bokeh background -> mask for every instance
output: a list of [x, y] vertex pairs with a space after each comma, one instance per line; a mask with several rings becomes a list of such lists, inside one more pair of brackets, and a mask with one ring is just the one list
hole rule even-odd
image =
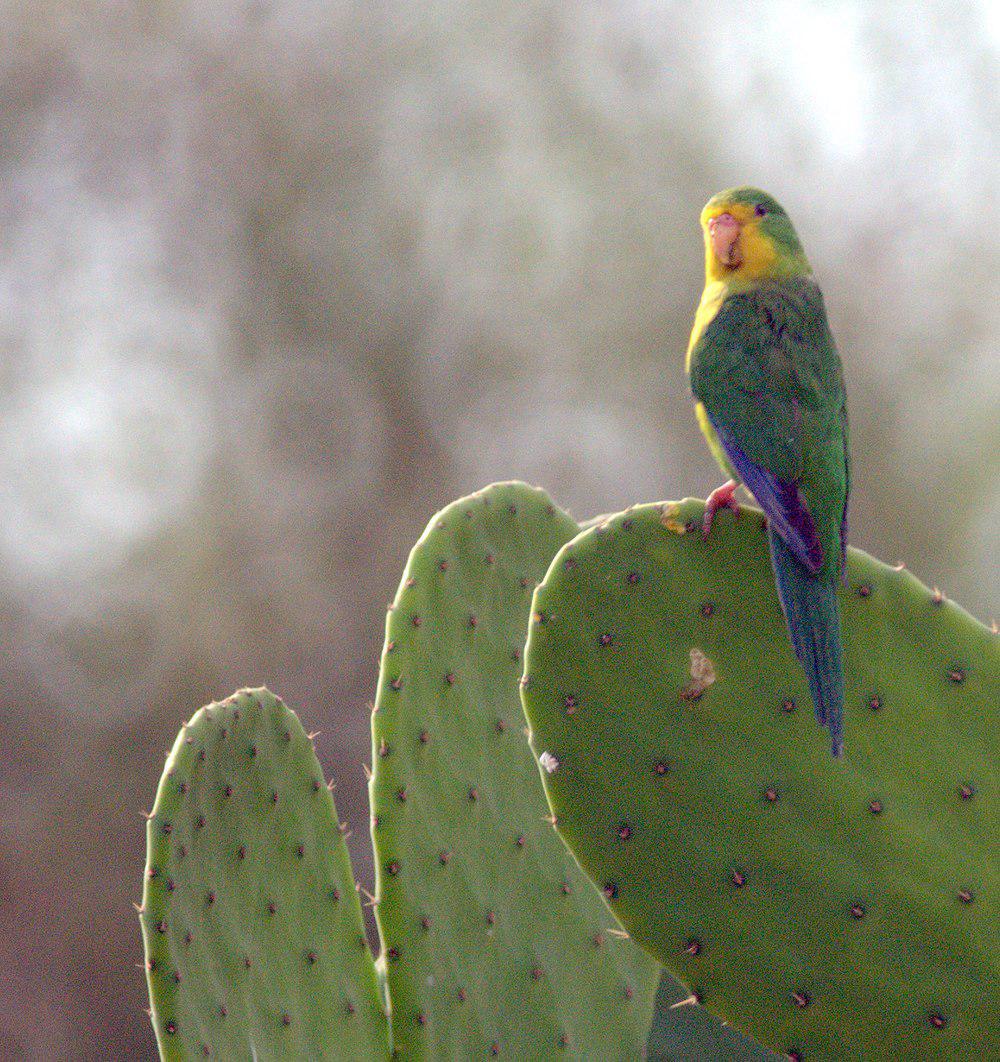
[[910, 568], [988, 622], [997, 604], [1000, 509], [998, 318], [998, 8], [986, 2], [641, 2], [637, 0], [211, 0], [5, 0], [0, 6], [0, 1058], [153, 1058], [136, 917], [147, 809], [176, 729], [199, 705], [246, 684], [268, 684], [300, 711], [337, 786], [360, 878], [371, 883], [363, 761], [385, 613], [409, 549], [436, 508], [497, 478], [540, 483], [580, 518], [641, 501], [706, 493], [719, 479], [692, 418], [681, 357], [702, 278], [698, 210], [718, 188], [751, 181], [774, 191], [793, 215], [822, 285], [845, 364], [854, 436], [853, 542]]

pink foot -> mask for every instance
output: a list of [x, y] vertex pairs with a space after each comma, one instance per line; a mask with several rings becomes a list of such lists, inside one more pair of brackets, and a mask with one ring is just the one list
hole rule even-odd
[[706, 502], [706, 508], [703, 520], [702, 535], [704, 539], [708, 539], [716, 511], [721, 508], [729, 508], [734, 512], [734, 516], [738, 518], [740, 510], [739, 504], [733, 498], [738, 483], [734, 480], [729, 480], [728, 482], [712, 491]]

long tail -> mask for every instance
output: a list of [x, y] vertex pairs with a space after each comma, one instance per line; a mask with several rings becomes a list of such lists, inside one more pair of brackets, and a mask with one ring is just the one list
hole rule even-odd
[[841, 756], [843, 749], [843, 716], [844, 684], [839, 609], [836, 595], [837, 577], [814, 576], [805, 569], [770, 524], [768, 530], [771, 554], [778, 592], [794, 649], [806, 673], [817, 720], [830, 731], [832, 755]]

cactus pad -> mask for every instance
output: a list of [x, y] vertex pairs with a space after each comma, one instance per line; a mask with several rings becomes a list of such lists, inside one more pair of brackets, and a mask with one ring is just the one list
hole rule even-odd
[[846, 656], [846, 759], [834, 761], [813, 721], [808, 691], [788, 641], [774, 586], [761, 514], [718, 518], [708, 542], [701, 539], [702, 502], [637, 507], [590, 529], [560, 550], [535, 595], [522, 696], [547, 792], [561, 834], [630, 934], [687, 984], [705, 1007], [792, 1059], [940, 1059], [988, 1057], [1000, 1044], [1000, 896], [997, 764], [1000, 760], [1000, 653], [995, 635], [910, 575], [850, 550], [841, 604]]
[[162, 1058], [286, 1059], [375, 1059], [388, 1057], [388, 1024], [381, 1003], [374, 964], [366, 942], [351, 867], [332, 801], [310, 741], [293, 713], [266, 690], [246, 690], [200, 710], [182, 730], [170, 753], [147, 827], [148, 851], [141, 916], [154, 1027]]
[[394, 1046], [406, 1057], [547, 1057], [636, 1058], [646, 1040], [660, 968], [639, 949], [616, 934], [614, 921], [553, 830], [528, 742], [517, 689], [532, 592], [558, 548], [578, 532], [578, 526], [541, 491], [513, 483], [496, 485], [452, 504], [434, 518], [412, 552], [389, 617], [373, 726], [374, 772], [370, 785], [377, 881], [377, 912], [391, 997]]
[[743, 1035], [736, 1029], [717, 1020], [695, 1001], [690, 992], [664, 971], [656, 997], [653, 1017], [644, 1057], [649, 1062], [779, 1062], [779, 1057]]

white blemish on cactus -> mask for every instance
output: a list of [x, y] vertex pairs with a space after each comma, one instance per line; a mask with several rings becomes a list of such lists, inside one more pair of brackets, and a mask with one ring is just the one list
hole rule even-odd
[[699, 648], [695, 647], [690, 650], [690, 671], [691, 681], [681, 690], [681, 696], [687, 700], [697, 700], [716, 679], [714, 666], [709, 658]]
[[558, 759], [549, 752], [545, 750], [539, 758], [539, 762], [546, 772], [550, 774], [554, 773], [560, 765]]
[[680, 512], [680, 505], [675, 502], [664, 505], [661, 509], [661, 524], [667, 529], [677, 534], [685, 534], [687, 530], [685, 523], [677, 519]]

